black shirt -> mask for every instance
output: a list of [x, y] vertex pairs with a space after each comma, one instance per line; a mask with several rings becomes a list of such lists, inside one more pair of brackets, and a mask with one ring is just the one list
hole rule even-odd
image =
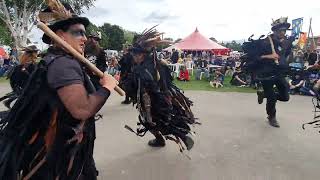
[[196, 61], [196, 66], [199, 68], [206, 68], [208, 66], [208, 62], [205, 60], [199, 60], [201, 61]]

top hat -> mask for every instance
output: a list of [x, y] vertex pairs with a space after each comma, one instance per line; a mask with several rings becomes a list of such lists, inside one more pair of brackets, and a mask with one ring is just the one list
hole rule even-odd
[[287, 22], [288, 17], [282, 17], [278, 19], [274, 21], [274, 19], [271, 25], [272, 26], [271, 30], [273, 31], [280, 30], [288, 30], [291, 25], [291, 24]]

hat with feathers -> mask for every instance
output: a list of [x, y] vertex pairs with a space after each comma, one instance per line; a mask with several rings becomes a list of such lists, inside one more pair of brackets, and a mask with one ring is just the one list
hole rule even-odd
[[[48, 5], [48, 7], [43, 10], [39, 13], [39, 17], [40, 21], [41, 21], [48, 25], [49, 28], [54, 32], [68, 25], [79, 24], [83, 24], [86, 28], [90, 23], [90, 21], [85, 17], [81, 17], [77, 16], [71, 6], [68, 4], [59, 2], [59, 0], [45, 0]], [[51, 44], [51, 38], [45, 34], [44, 34], [42, 38], [43, 42], [47, 44]]]
[[153, 49], [162, 44], [169, 44], [173, 42], [165, 40], [164, 40], [160, 37], [165, 33], [160, 33], [155, 29], [157, 26], [157, 25], [153, 27], [145, 30], [140, 34], [135, 35], [133, 40], [133, 44], [129, 51], [133, 53], [147, 53], [152, 51]]

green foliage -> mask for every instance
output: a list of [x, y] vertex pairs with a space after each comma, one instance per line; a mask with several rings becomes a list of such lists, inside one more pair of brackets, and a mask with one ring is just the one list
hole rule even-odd
[[8, 29], [6, 26], [6, 25], [0, 18], [0, 44], [5, 45], [12, 46], [13, 42], [12, 38]]
[[129, 45], [133, 43], [133, 40], [136, 33], [131, 31], [126, 30], [122, 30], [124, 31], [124, 37], [126, 46], [127, 45]]
[[118, 51], [122, 50], [123, 46], [125, 42], [124, 32], [121, 27], [120, 27], [117, 25], [112, 25], [108, 23], [105, 23], [104, 25], [99, 28], [107, 35], [108, 39], [108, 43], [107, 48], [109, 49], [120, 50]]
[[242, 49], [241, 44], [236, 42], [236, 41], [233, 40], [231, 43], [226, 43], [225, 45], [226, 47], [231, 49], [235, 51], [242, 51]]
[[176, 80], [174, 81], [176, 85], [180, 88], [184, 90], [203, 91], [207, 91], [226, 92], [232, 92], [251, 93], [255, 93], [256, 91], [255, 89], [247, 87], [240, 87], [234, 86], [230, 84], [231, 77], [230, 76], [226, 76], [224, 80], [224, 86], [225, 87], [216, 89], [217, 88], [212, 88], [209, 83], [210, 82], [205, 79], [201, 80], [195, 80], [195, 76], [192, 76], [190, 81], [186, 82]]

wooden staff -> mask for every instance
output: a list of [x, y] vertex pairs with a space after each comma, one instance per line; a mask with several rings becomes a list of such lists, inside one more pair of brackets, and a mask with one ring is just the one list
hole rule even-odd
[[[270, 41], [272, 52], [272, 54], [276, 54], [276, 53], [273, 41], [271, 37], [272, 36], [268, 36], [269, 41]], [[279, 63], [279, 60], [275, 60], [275, 62], [278, 66]]]
[[[69, 52], [78, 60], [83, 63], [94, 73], [101, 78], [104, 76], [104, 73], [101, 71], [87, 59], [72, 47], [67, 43], [64, 41], [57, 35], [45, 24], [39, 20], [38, 19], [37, 26], [40, 29], [54, 41]], [[119, 95], [124, 96], [125, 94], [125, 92], [118, 86], [117, 85], [114, 89]]]

